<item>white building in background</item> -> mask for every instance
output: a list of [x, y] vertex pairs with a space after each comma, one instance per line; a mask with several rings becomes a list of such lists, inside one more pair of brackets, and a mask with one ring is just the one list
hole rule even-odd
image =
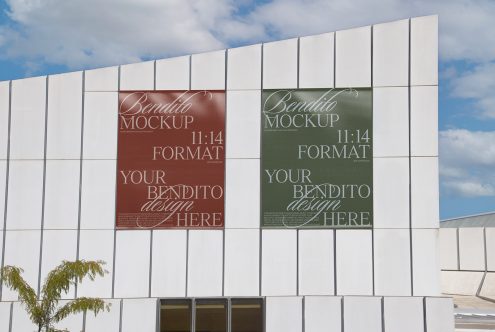
[[[37, 289], [49, 271], [63, 260], [88, 259], [106, 260], [109, 274], [93, 282], [86, 282], [68, 293], [67, 300], [78, 296], [99, 296], [112, 303], [112, 310], [96, 317], [90, 314], [71, 317], [58, 327], [76, 331], [265, 331], [269, 332], [358, 331], [453, 332], [453, 300], [441, 296], [438, 254], [438, 163], [437, 130], [438, 77], [437, 16], [428, 16], [317, 35], [169, 59], [0, 83], [0, 217], [0, 240], [1, 264], [23, 267], [26, 280]], [[121, 173], [127, 162], [148, 163], [136, 148], [131, 154], [125, 150], [140, 138], [122, 143], [131, 128], [123, 128], [123, 97], [137, 93], [161, 98], [188, 91], [203, 91], [217, 101], [213, 108], [226, 123], [223, 129], [193, 129], [191, 146], [210, 157], [209, 145], [222, 146], [220, 155], [192, 169], [209, 171], [199, 178], [216, 179], [223, 194], [207, 202], [221, 202], [217, 221], [191, 221], [175, 227], [159, 228], [145, 215], [124, 210], [133, 204], [125, 195], [141, 195], [138, 189], [128, 189]], [[317, 146], [322, 155], [303, 161], [316, 166], [302, 175], [319, 172], [331, 178], [334, 161], [345, 176], [358, 179], [363, 173], [352, 171], [360, 167], [371, 173], [365, 188], [373, 189], [352, 201], [340, 196], [343, 205], [348, 203], [365, 216], [358, 221], [348, 212], [346, 221], [329, 224], [298, 224], [297, 214], [269, 210], [279, 196], [266, 194], [272, 187], [265, 174], [267, 163], [284, 162], [285, 144], [267, 154], [271, 142], [297, 131], [295, 121], [286, 133], [266, 129], [267, 95], [274, 91], [292, 91], [294, 95], [310, 98], [313, 92], [357, 91], [362, 96], [370, 95], [364, 106], [350, 104], [337, 111], [341, 124], [351, 110], [370, 109], [369, 133], [340, 129], [336, 147], [370, 144], [369, 154], [330, 158], [323, 142]], [[0, 332], [33, 331], [33, 327], [11, 290], [1, 288]], [[184, 160], [175, 164], [169, 162], [161, 186], [180, 177], [188, 180], [194, 177]], [[149, 143], [154, 146], [187, 148], [173, 137]], [[314, 160], [328, 159], [328, 171]], [[197, 104], [199, 124], [204, 104]], [[198, 214], [212, 207], [208, 204], [195, 210]], [[136, 215], [149, 223], [144, 226], [134, 219]], [[277, 193], [286, 194], [285, 187], [276, 187]], [[163, 119], [150, 126], [164, 126]], [[303, 146], [309, 136], [300, 135]], [[328, 132], [336, 140], [337, 130]], [[296, 114], [312, 113], [306, 108]], [[271, 158], [276, 151], [283, 157]], [[354, 129], [353, 120], [345, 123]], [[281, 215], [283, 224], [275, 224]]]

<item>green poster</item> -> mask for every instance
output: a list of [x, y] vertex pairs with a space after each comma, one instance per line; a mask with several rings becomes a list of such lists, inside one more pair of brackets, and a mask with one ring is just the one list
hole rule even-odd
[[371, 228], [373, 223], [372, 154], [372, 90], [368, 88], [348, 88], [338, 89], [264, 90], [262, 96], [262, 109], [261, 214], [261, 226], [267, 228]]

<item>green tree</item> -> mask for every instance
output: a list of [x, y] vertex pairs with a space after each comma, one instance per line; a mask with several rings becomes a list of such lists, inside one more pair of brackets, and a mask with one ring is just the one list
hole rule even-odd
[[82, 312], [91, 311], [96, 315], [101, 311], [110, 309], [110, 304], [106, 304], [103, 300], [96, 298], [81, 297], [70, 301], [64, 305], [59, 307], [59, 303], [62, 293], [67, 293], [71, 285], [75, 285], [83, 280], [84, 276], [93, 281], [97, 276], [103, 276], [107, 271], [103, 269], [104, 261], [91, 261], [78, 260], [74, 261], [64, 261], [50, 272], [46, 278], [40, 294], [39, 300], [35, 291], [22, 277], [23, 269], [13, 266], [4, 266], [0, 271], [0, 279], [5, 286], [18, 293], [19, 300], [24, 307], [33, 323], [38, 327], [38, 331], [51, 332], [58, 332], [53, 326], [69, 315]]

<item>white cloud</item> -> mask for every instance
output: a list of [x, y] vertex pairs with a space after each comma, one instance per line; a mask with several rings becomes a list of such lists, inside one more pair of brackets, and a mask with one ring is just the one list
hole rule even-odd
[[441, 186], [444, 192], [451, 195], [472, 197], [475, 196], [495, 196], [495, 131], [470, 131], [463, 129], [449, 129], [451, 130], [441, 131], [439, 143], [440, 147], [440, 166]]
[[480, 110], [480, 114], [482, 117], [493, 118], [495, 119], [495, 63], [491, 62], [476, 66], [473, 70], [467, 71], [452, 79], [452, 95], [455, 97], [473, 99]]
[[138, 61], [144, 58], [157, 58], [222, 48], [231, 45], [316, 33], [428, 14], [440, 14], [440, 46], [441, 57], [446, 60], [465, 60], [482, 62], [495, 59], [495, 19], [495, 2], [491, 0], [353, 0], [274, 0], [269, 2], [248, 0], [30, 0], [7, 0], [10, 16], [13, 24], [0, 26], [0, 53], [3, 57], [30, 60], [44, 63], [66, 65], [72, 68], [90, 67]]

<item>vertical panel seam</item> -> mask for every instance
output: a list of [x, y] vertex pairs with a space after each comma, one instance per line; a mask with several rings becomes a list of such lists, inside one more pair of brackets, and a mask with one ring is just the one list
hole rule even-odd
[[189, 229], [187, 229], [186, 232], [186, 257], [185, 276], [185, 297], [189, 296], [188, 295], [188, 279], [189, 261]]
[[344, 308], [345, 310], [344, 301], [344, 297], [343, 295], [340, 299], [341, 305], [341, 332], [344, 332], [345, 324], [344, 313], [345, 315]]
[[411, 280], [410, 291], [411, 296], [415, 295], [414, 294], [414, 269], [413, 246], [412, 209], [412, 170], [411, 147], [411, 19], [408, 20], [409, 25], [408, 28], [408, 146], [409, 154], [408, 159], [409, 165], [408, 169], [409, 181], [409, 234], [410, 260], [410, 276]]
[[300, 38], [297, 38], [297, 53], [296, 58], [297, 64], [296, 62], [297, 70], [297, 74], [296, 72], [297, 77], [296, 86], [298, 90], [300, 87]]
[[46, 182], [46, 176], [47, 138], [48, 112], [49, 83], [49, 77], [51, 76], [46, 76], [45, 91], [45, 117], [44, 140], [43, 174], [42, 195], [42, 209], [41, 213], [40, 240], [39, 263], [38, 276], [37, 295], [38, 299], [40, 295], [41, 280], [42, 276], [41, 276], [43, 256], [44, 225], [45, 206]]
[[333, 255], [334, 261], [333, 263], [334, 267], [333, 271], [334, 277], [334, 295], [337, 295], [337, 244], [336, 246], [337, 238], [336, 240], [337, 231], [335, 228], [333, 231]]
[[[117, 205], [117, 186], [118, 178], [117, 180], [118, 164], [118, 125], [117, 127], [117, 144], [116, 148], [117, 150], [116, 154], [117, 156], [115, 162], [116, 163], [115, 167], [115, 171], [116, 177], [114, 193], [115, 193], [115, 204], [114, 213], [113, 228], [114, 234], [113, 253], [112, 276], [112, 286], [111, 295], [113, 299], [115, 295], [115, 283], [116, 277], [115, 279], [116, 265], [116, 243], [117, 229], [116, 225], [117, 211], [116, 207]], [[117, 113], [119, 106], [119, 98], [121, 82], [121, 66], [118, 66], [118, 82], [117, 87], [118, 91], [117, 92]], [[117, 124], [118, 122], [118, 116], [117, 118]]]
[[153, 260], [153, 229], [151, 229], [150, 232], [150, 239], [149, 252], [150, 258], [149, 256], [148, 283], [148, 297], [151, 298], [152, 280]]
[[189, 55], [189, 90], [193, 89], [192, 88], [192, 55]]
[[[82, 172], [83, 164], [84, 132], [84, 117], [85, 111], [84, 113], [85, 105], [85, 71], [82, 72], [82, 91], [81, 106], [82, 104], [81, 113], [81, 122], [80, 149], [79, 172], [79, 181], [78, 214], [77, 237], [76, 260], [80, 260], [80, 244], [81, 222], [81, 214], [82, 192]], [[78, 283], [75, 286], [75, 298], [77, 298], [78, 292]]]
[[334, 38], [333, 45], [334, 43], [333, 56], [334, 54], [333, 61], [334, 72], [333, 79], [333, 87], [336, 88], [336, 74], [337, 76], [336, 67], [336, 54], [337, 42], [337, 32], [334, 32]]
[[456, 246], [457, 256], [457, 270], [460, 270], [460, 239], [459, 228], [456, 228], [456, 240], [457, 248]]
[[299, 296], [299, 229], [296, 229], [296, 295]]
[[224, 117], [224, 141], [224, 178], [223, 176], [224, 184], [223, 183], [224, 191], [224, 206], [223, 217], [222, 242], [222, 285], [221, 289], [222, 295], [223, 297], [225, 293], [225, 241], [226, 213], [225, 215], [226, 207], [226, 198], [225, 193], [227, 170], [225, 154], [227, 150], [227, 121], [228, 114], [227, 93], [227, 85], [228, 55], [228, 51], [226, 48], [224, 55], [224, 100], [225, 104]]
[[8, 331], [11, 332], [12, 332], [13, 318], [13, 304], [15, 303], [11, 302], [10, 304], [9, 321], [9, 326]]
[[261, 62], [260, 85], [260, 115], [261, 119], [260, 124], [260, 165], [259, 163], [260, 176], [259, 181], [260, 185], [259, 189], [260, 201], [259, 224], [259, 280], [259, 296], [262, 296], [262, 278], [263, 244], [263, 233], [262, 229], [263, 215], [262, 217], [263, 210], [262, 177], [262, 164], [263, 156], [262, 152], [263, 140], [263, 127], [262, 123], [263, 101], [263, 94], [264, 56], [264, 43], [261, 43]]
[[[372, 272], [371, 276], [372, 280], [371, 279], [372, 285], [372, 295], [375, 295], [375, 243], [374, 238], [375, 240], [374, 233], [375, 227], [371, 227], [371, 241], [372, 247], [371, 256]], [[374, 71], [373, 62], [373, 58], [374, 42], [373, 38], [374, 32], [374, 28], [373, 24], [370, 28], [370, 53], [371, 57], [370, 64], [371, 69], [370, 72], [370, 85], [372, 90], [371, 97], [371, 104], [373, 105], [373, 69]], [[372, 175], [373, 173], [373, 160], [371, 164], [372, 170]], [[373, 207], [373, 201], [374, 197], [372, 195], [372, 209]], [[372, 108], [372, 122], [373, 120], [373, 107]], [[374, 185], [373, 182], [373, 174], [372, 176], [372, 186]], [[373, 121], [371, 127], [373, 129]], [[374, 134], [372, 131], [372, 135]], [[373, 224], [374, 226], [374, 221]]]
[[156, 90], [156, 75], [157, 77], [156, 72], [156, 60], [154, 60], [153, 63], [153, 90]]
[[[3, 236], [2, 249], [2, 254], [0, 263], [0, 267], [4, 268], [3, 267], [5, 263], [5, 255], [6, 243], [7, 227], [6, 229], [7, 221], [7, 205], [8, 201], [9, 185], [10, 161], [10, 146], [11, 124], [11, 120], [12, 98], [12, 81], [9, 81], [9, 92], [8, 115], [8, 124], [7, 131], [8, 129], [7, 138], [7, 158], [6, 162], [5, 183], [4, 211], [3, 219], [3, 231], [2, 238]], [[2, 298], [3, 282], [4, 281], [0, 280], [0, 301]]]
[[422, 300], [423, 306], [423, 320], [424, 332], [426, 332], [428, 331], [427, 320], [427, 312], [426, 307], [427, 309], [426, 297], [423, 297], [423, 302]]
[[122, 328], [123, 312], [123, 299], [120, 299], [120, 303], [119, 320], [119, 332], [122, 332]]
[[385, 317], [384, 302], [385, 298], [383, 297], [381, 297], [381, 328], [382, 332], [385, 332]]

